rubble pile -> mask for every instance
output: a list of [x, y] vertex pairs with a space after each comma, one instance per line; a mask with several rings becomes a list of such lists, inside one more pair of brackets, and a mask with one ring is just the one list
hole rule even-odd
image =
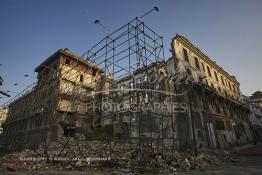
[[63, 140], [55, 145], [36, 150], [24, 150], [20, 152], [15, 152], [1, 157], [0, 162], [0, 168], [4, 169], [8, 171], [47, 170], [53, 169], [58, 170], [103, 170], [108, 169], [125, 171], [131, 171], [136, 168], [141, 167], [150, 169], [166, 170], [170, 172], [186, 171], [196, 169], [204, 169], [211, 166], [217, 165], [221, 163], [215, 156], [209, 153], [203, 153], [196, 156], [191, 152], [182, 153], [165, 149], [163, 155], [160, 148], [156, 146], [150, 147], [146, 144], [139, 148], [137, 144], [132, 144], [117, 143], [105, 141], [80, 142], [77, 140]]

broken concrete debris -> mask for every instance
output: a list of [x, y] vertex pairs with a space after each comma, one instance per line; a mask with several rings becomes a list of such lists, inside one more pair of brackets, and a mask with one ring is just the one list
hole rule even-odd
[[[129, 144], [108, 142], [106, 143], [96, 141], [90, 142], [80, 142], [75, 140], [61, 141], [60, 143], [45, 149], [31, 150], [26, 149], [22, 151], [13, 153], [3, 156], [0, 160], [0, 168], [9, 171], [25, 171], [48, 170], [100, 170], [111, 169], [112, 171], [117, 170], [124, 172], [131, 172], [142, 167], [143, 171], [149, 170], [154, 171], [163, 171], [175, 172], [192, 170], [197, 169], [201, 170], [212, 166], [221, 164], [221, 161], [214, 156], [213, 151], [206, 151], [195, 157], [193, 152], [185, 152], [183, 153], [175, 151], [166, 150], [163, 156], [157, 146], [153, 146], [145, 152], [138, 147], [134, 148], [135, 146], [131, 149]], [[143, 159], [146, 157], [142, 154], [147, 154], [147, 158]]]

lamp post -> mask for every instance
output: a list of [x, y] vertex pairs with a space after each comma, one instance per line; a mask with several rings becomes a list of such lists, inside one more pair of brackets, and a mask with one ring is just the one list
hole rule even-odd
[[26, 85], [18, 84], [19, 83], [15, 83], [12, 85], [17, 86], [28, 87]]
[[102, 24], [100, 20], [98, 19], [97, 18], [94, 22], [94, 24], [100, 25], [103, 29], [107, 31], [108, 33], [108, 35], [111, 31], [109, 28]]
[[159, 12], [159, 8], [155, 6], [156, 7], [152, 7], [154, 8], [150, 10], [141, 16], [140, 19], [143, 19], [145, 16], [154, 11]]
[[5, 91], [7, 92], [3, 91], [0, 90], [0, 94], [1, 94], [7, 97], [11, 97], [11, 95], [7, 94], [11, 91]]
[[27, 74], [25, 74], [24, 77], [29, 77], [27, 78], [35, 79], [35, 78]]

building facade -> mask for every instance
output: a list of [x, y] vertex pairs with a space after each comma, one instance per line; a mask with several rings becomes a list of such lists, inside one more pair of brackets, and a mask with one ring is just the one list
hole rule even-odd
[[9, 110], [7, 114], [7, 118], [3, 125], [2, 143], [10, 150], [15, 150], [27, 148], [37, 148], [49, 145], [55, 142], [60, 138], [77, 132], [88, 132], [93, 126], [93, 116], [86, 113], [85, 102], [88, 98], [93, 98], [92, 94], [95, 90], [95, 86], [94, 82], [100, 77], [101, 71], [97, 66], [66, 49], [60, 49], [48, 58], [34, 70], [38, 73], [36, 85], [29, 91], [14, 101], [9, 106]]
[[7, 116], [8, 108], [2, 107], [0, 107], [0, 134], [2, 134], [3, 130], [2, 125], [5, 121]]
[[245, 98], [244, 98], [246, 103], [249, 107], [250, 108], [249, 121], [250, 126], [253, 138], [254, 144], [258, 139], [259, 141], [259, 136], [258, 131], [261, 130], [262, 126], [262, 92], [258, 91], [257, 91], [250, 96], [245, 96]]
[[249, 142], [251, 138], [250, 129], [248, 125], [248, 117], [249, 109], [243, 102], [243, 98], [239, 88], [240, 83], [237, 80], [235, 76], [230, 75], [219, 66], [184, 37], [177, 34], [173, 39], [171, 45], [172, 54], [174, 54], [168, 64], [174, 64], [175, 69], [192, 77], [193, 85], [184, 98], [189, 99], [188, 106], [190, 106], [188, 112], [189, 120], [193, 122], [189, 125], [192, 131], [193, 130], [191, 138], [197, 147], [207, 146], [212, 147], [228, 147]]

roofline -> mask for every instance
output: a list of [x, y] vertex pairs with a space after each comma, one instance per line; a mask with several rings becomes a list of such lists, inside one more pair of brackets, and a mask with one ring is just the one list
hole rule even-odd
[[[192, 48], [197, 54], [202, 56], [205, 60], [206, 61], [208, 62], [219, 70], [227, 77], [229, 77], [230, 80], [238, 84], [239, 86], [240, 84], [234, 75], [231, 75], [218, 65], [211, 59], [206, 55], [198, 48], [188, 40], [188, 39], [181, 35], [177, 34], [175, 35], [177, 36], [173, 37], [172, 42], [172, 44], [174, 40], [178, 39], [186, 44]], [[173, 50], [173, 47], [172, 48]]]
[[91, 65], [91, 67], [101, 71], [102, 73], [103, 71], [103, 70], [99, 68], [98, 67], [96, 64], [92, 63], [84, 58], [66, 49], [62, 49], [64, 48], [60, 49], [53, 54], [49, 57], [43, 62], [38, 66], [36, 67], [34, 71], [37, 72], [47, 63], [51, 60], [56, 56], [59, 54], [63, 54], [69, 56], [69, 57], [79, 61], [84, 64], [89, 65]]

